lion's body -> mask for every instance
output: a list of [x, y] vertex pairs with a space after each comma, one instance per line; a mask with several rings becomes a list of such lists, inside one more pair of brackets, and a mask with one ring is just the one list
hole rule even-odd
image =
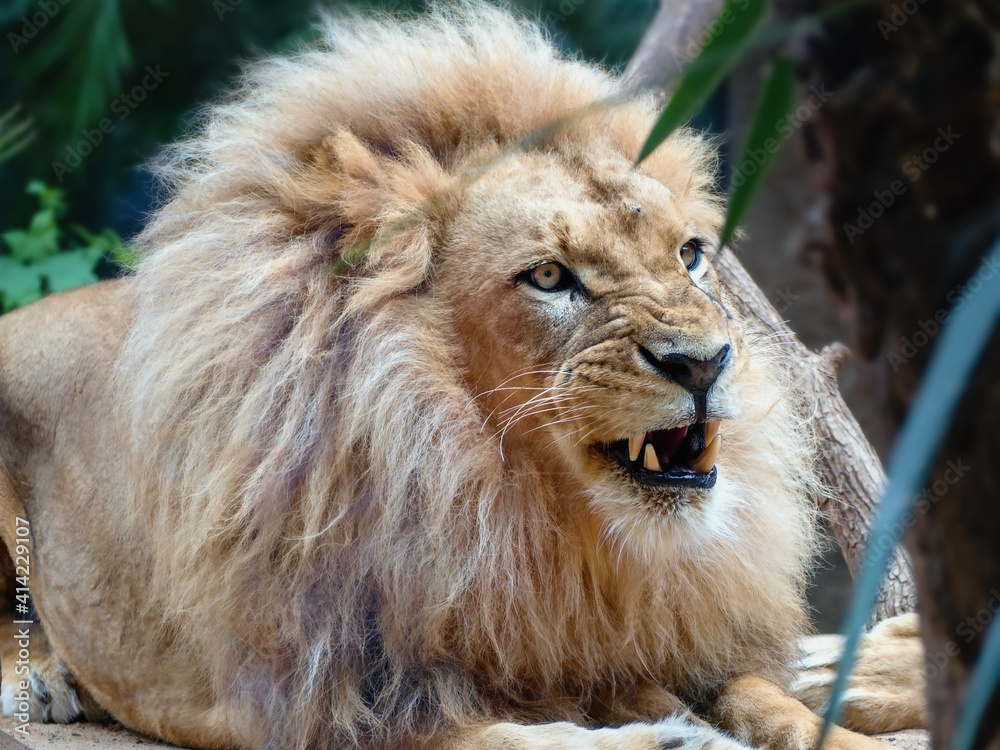
[[[172, 195], [140, 238], [149, 256], [131, 278], [48, 300], [0, 319], [0, 497], [4, 543], [13, 550], [15, 516], [31, 523], [32, 593], [53, 650], [85, 694], [127, 725], [174, 741], [204, 747], [399, 747], [426, 738], [432, 746], [583, 747], [598, 741], [549, 727], [560, 739], [501, 722], [567, 721], [582, 726], [659, 721], [686, 703], [709, 711], [722, 694], [720, 723], [756, 743], [743, 694], [726, 692], [745, 675], [784, 687], [806, 622], [802, 595], [812, 544], [810, 445], [781, 367], [766, 342], [748, 340], [707, 263], [678, 268], [676, 249], [691, 236], [714, 236], [720, 219], [705, 144], [687, 132], [671, 139], [637, 173], [630, 166], [655, 113], [646, 100], [597, 109], [520, 152], [502, 150], [551, 121], [617, 92], [616, 84], [596, 69], [559, 59], [535, 31], [496, 12], [464, 9], [457, 21], [442, 14], [410, 26], [354, 19], [331, 28], [330, 47], [255, 68], [239, 97], [217, 108], [203, 133], [177, 149], [163, 170]], [[605, 447], [641, 430], [663, 431], [723, 419], [717, 483], [710, 489], [662, 489], [626, 479]], [[664, 347], [677, 347], [686, 362], [728, 362], [700, 402], [666, 376]], [[554, 294], [525, 280], [523, 269], [556, 257], [579, 277], [579, 288]], [[606, 741], [638, 748], [673, 742], [674, 725]], [[379, 233], [358, 269], [334, 274], [336, 260]]]
[[[106, 283], [45, 300], [30, 309], [6, 315], [0, 328], [0, 373], [0, 424], [5, 425], [0, 443], [0, 500], [4, 512], [2, 538], [8, 550], [16, 549], [16, 516], [29, 521], [32, 545], [28, 569], [33, 602], [45, 618], [45, 637], [67, 666], [95, 696], [125, 722], [154, 734], [164, 731], [181, 743], [207, 737], [212, 701], [197, 664], [171, 651], [156, 619], [136, 617], [147, 605], [151, 546], [148, 542], [123, 543], [127, 536], [122, 507], [127, 495], [128, 476], [121, 470], [123, 443], [111, 417], [117, 398], [109, 375], [127, 329], [124, 324], [130, 309], [124, 282]], [[32, 664], [43, 665], [43, 634], [32, 627]]]

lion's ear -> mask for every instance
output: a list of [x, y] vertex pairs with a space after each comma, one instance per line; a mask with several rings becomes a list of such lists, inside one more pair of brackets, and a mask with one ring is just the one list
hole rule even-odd
[[351, 131], [341, 128], [323, 139], [309, 160], [315, 176], [309, 181], [321, 184], [322, 202], [328, 209], [336, 212], [338, 221], [348, 230], [344, 237], [346, 242], [364, 243], [394, 225], [403, 224], [410, 225], [416, 219], [426, 215], [436, 196], [442, 194], [449, 182], [446, 172], [429, 151], [417, 143], [402, 141], [393, 145], [393, 149], [385, 152], [365, 142]]
[[[356, 268], [348, 311], [377, 304], [379, 300], [414, 288], [423, 283], [431, 268], [433, 223], [439, 196], [444, 195], [449, 183], [448, 175], [429, 151], [419, 144], [403, 141], [386, 153], [366, 143], [354, 133], [342, 128], [324, 138], [311, 159], [312, 169], [318, 171], [312, 181], [324, 184], [325, 206], [340, 227], [336, 251], [342, 260], [349, 260]], [[365, 274], [364, 267], [377, 269], [377, 273]]]
[[376, 154], [355, 135], [345, 128], [340, 128], [334, 133], [325, 137], [321, 142], [319, 150], [332, 174], [340, 177], [346, 181], [362, 182], [371, 185], [378, 184], [382, 169]]

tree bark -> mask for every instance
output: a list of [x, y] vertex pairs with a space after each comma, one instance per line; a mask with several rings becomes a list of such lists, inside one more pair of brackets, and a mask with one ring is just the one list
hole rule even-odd
[[[874, 511], [887, 481], [880, 461], [840, 394], [836, 379], [838, 367], [850, 356], [845, 346], [834, 344], [815, 354], [802, 344], [729, 249], [722, 250], [715, 267], [745, 317], [759, 324], [764, 331], [773, 335], [791, 355], [789, 364], [813, 408], [811, 415], [822, 448], [818, 467], [824, 485], [832, 490], [816, 499], [827, 520], [852, 574], [856, 575], [862, 560]], [[665, 0], [622, 77], [630, 85], [666, 93], [689, 58], [687, 47], [693, 34], [706, 35], [722, 4], [721, 0]], [[908, 561], [901, 549], [896, 551], [874, 615], [880, 619], [916, 609], [915, 589]]]
[[672, 88], [672, 83], [684, 66], [699, 50], [698, 42], [710, 34], [711, 24], [723, 7], [723, 0], [664, 0], [639, 46], [630, 61], [621, 80], [627, 85], [651, 88], [664, 97]]

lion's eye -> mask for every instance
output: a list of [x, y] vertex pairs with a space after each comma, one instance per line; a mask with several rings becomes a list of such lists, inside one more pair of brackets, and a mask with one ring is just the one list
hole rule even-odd
[[689, 271], [693, 271], [698, 265], [702, 256], [702, 252], [701, 243], [697, 240], [689, 240], [680, 248], [680, 258]]
[[531, 283], [538, 288], [547, 291], [555, 291], [564, 286], [564, 282], [569, 279], [569, 274], [564, 267], [557, 263], [549, 262], [538, 266], [531, 270], [530, 277]]

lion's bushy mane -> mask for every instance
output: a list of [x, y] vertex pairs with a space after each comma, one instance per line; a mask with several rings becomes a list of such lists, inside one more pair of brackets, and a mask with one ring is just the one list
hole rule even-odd
[[[365, 740], [387, 742], [441, 721], [460, 722], [517, 708], [525, 717], [581, 719], [593, 691], [628, 693], [643, 675], [699, 698], [733, 672], [753, 670], [778, 677], [803, 625], [800, 595], [810, 525], [803, 494], [810, 459], [787, 399], [780, 400], [781, 375], [761, 356], [744, 434], [735, 429], [724, 455], [743, 527], [713, 547], [656, 561], [597, 539], [590, 548], [563, 526], [555, 508], [587, 498], [565, 498], [555, 482], [530, 463], [505, 462], [454, 362], [459, 356], [441, 308], [430, 303], [435, 249], [433, 221], [419, 211], [477, 158], [495, 153], [555, 119], [620, 92], [614, 79], [596, 68], [561, 58], [536, 29], [498, 10], [467, 5], [409, 20], [339, 17], [327, 22], [325, 43], [290, 57], [267, 59], [249, 69], [234, 96], [212, 108], [196, 134], [169, 150], [157, 166], [169, 196], [139, 239], [147, 255], [134, 278], [135, 311], [117, 375], [131, 442], [134, 502], [129, 523], [155, 538], [151, 600], [224, 702], [232, 703], [238, 735], [284, 748], [340, 747]], [[651, 100], [639, 99], [571, 121], [538, 148], [581, 148], [600, 139], [633, 158], [656, 113]], [[717, 218], [709, 146], [687, 131], [671, 139], [643, 167]], [[333, 261], [381, 232], [365, 263], [349, 274], [332, 272]], [[561, 703], [538, 700], [552, 692], [580, 698]]]

